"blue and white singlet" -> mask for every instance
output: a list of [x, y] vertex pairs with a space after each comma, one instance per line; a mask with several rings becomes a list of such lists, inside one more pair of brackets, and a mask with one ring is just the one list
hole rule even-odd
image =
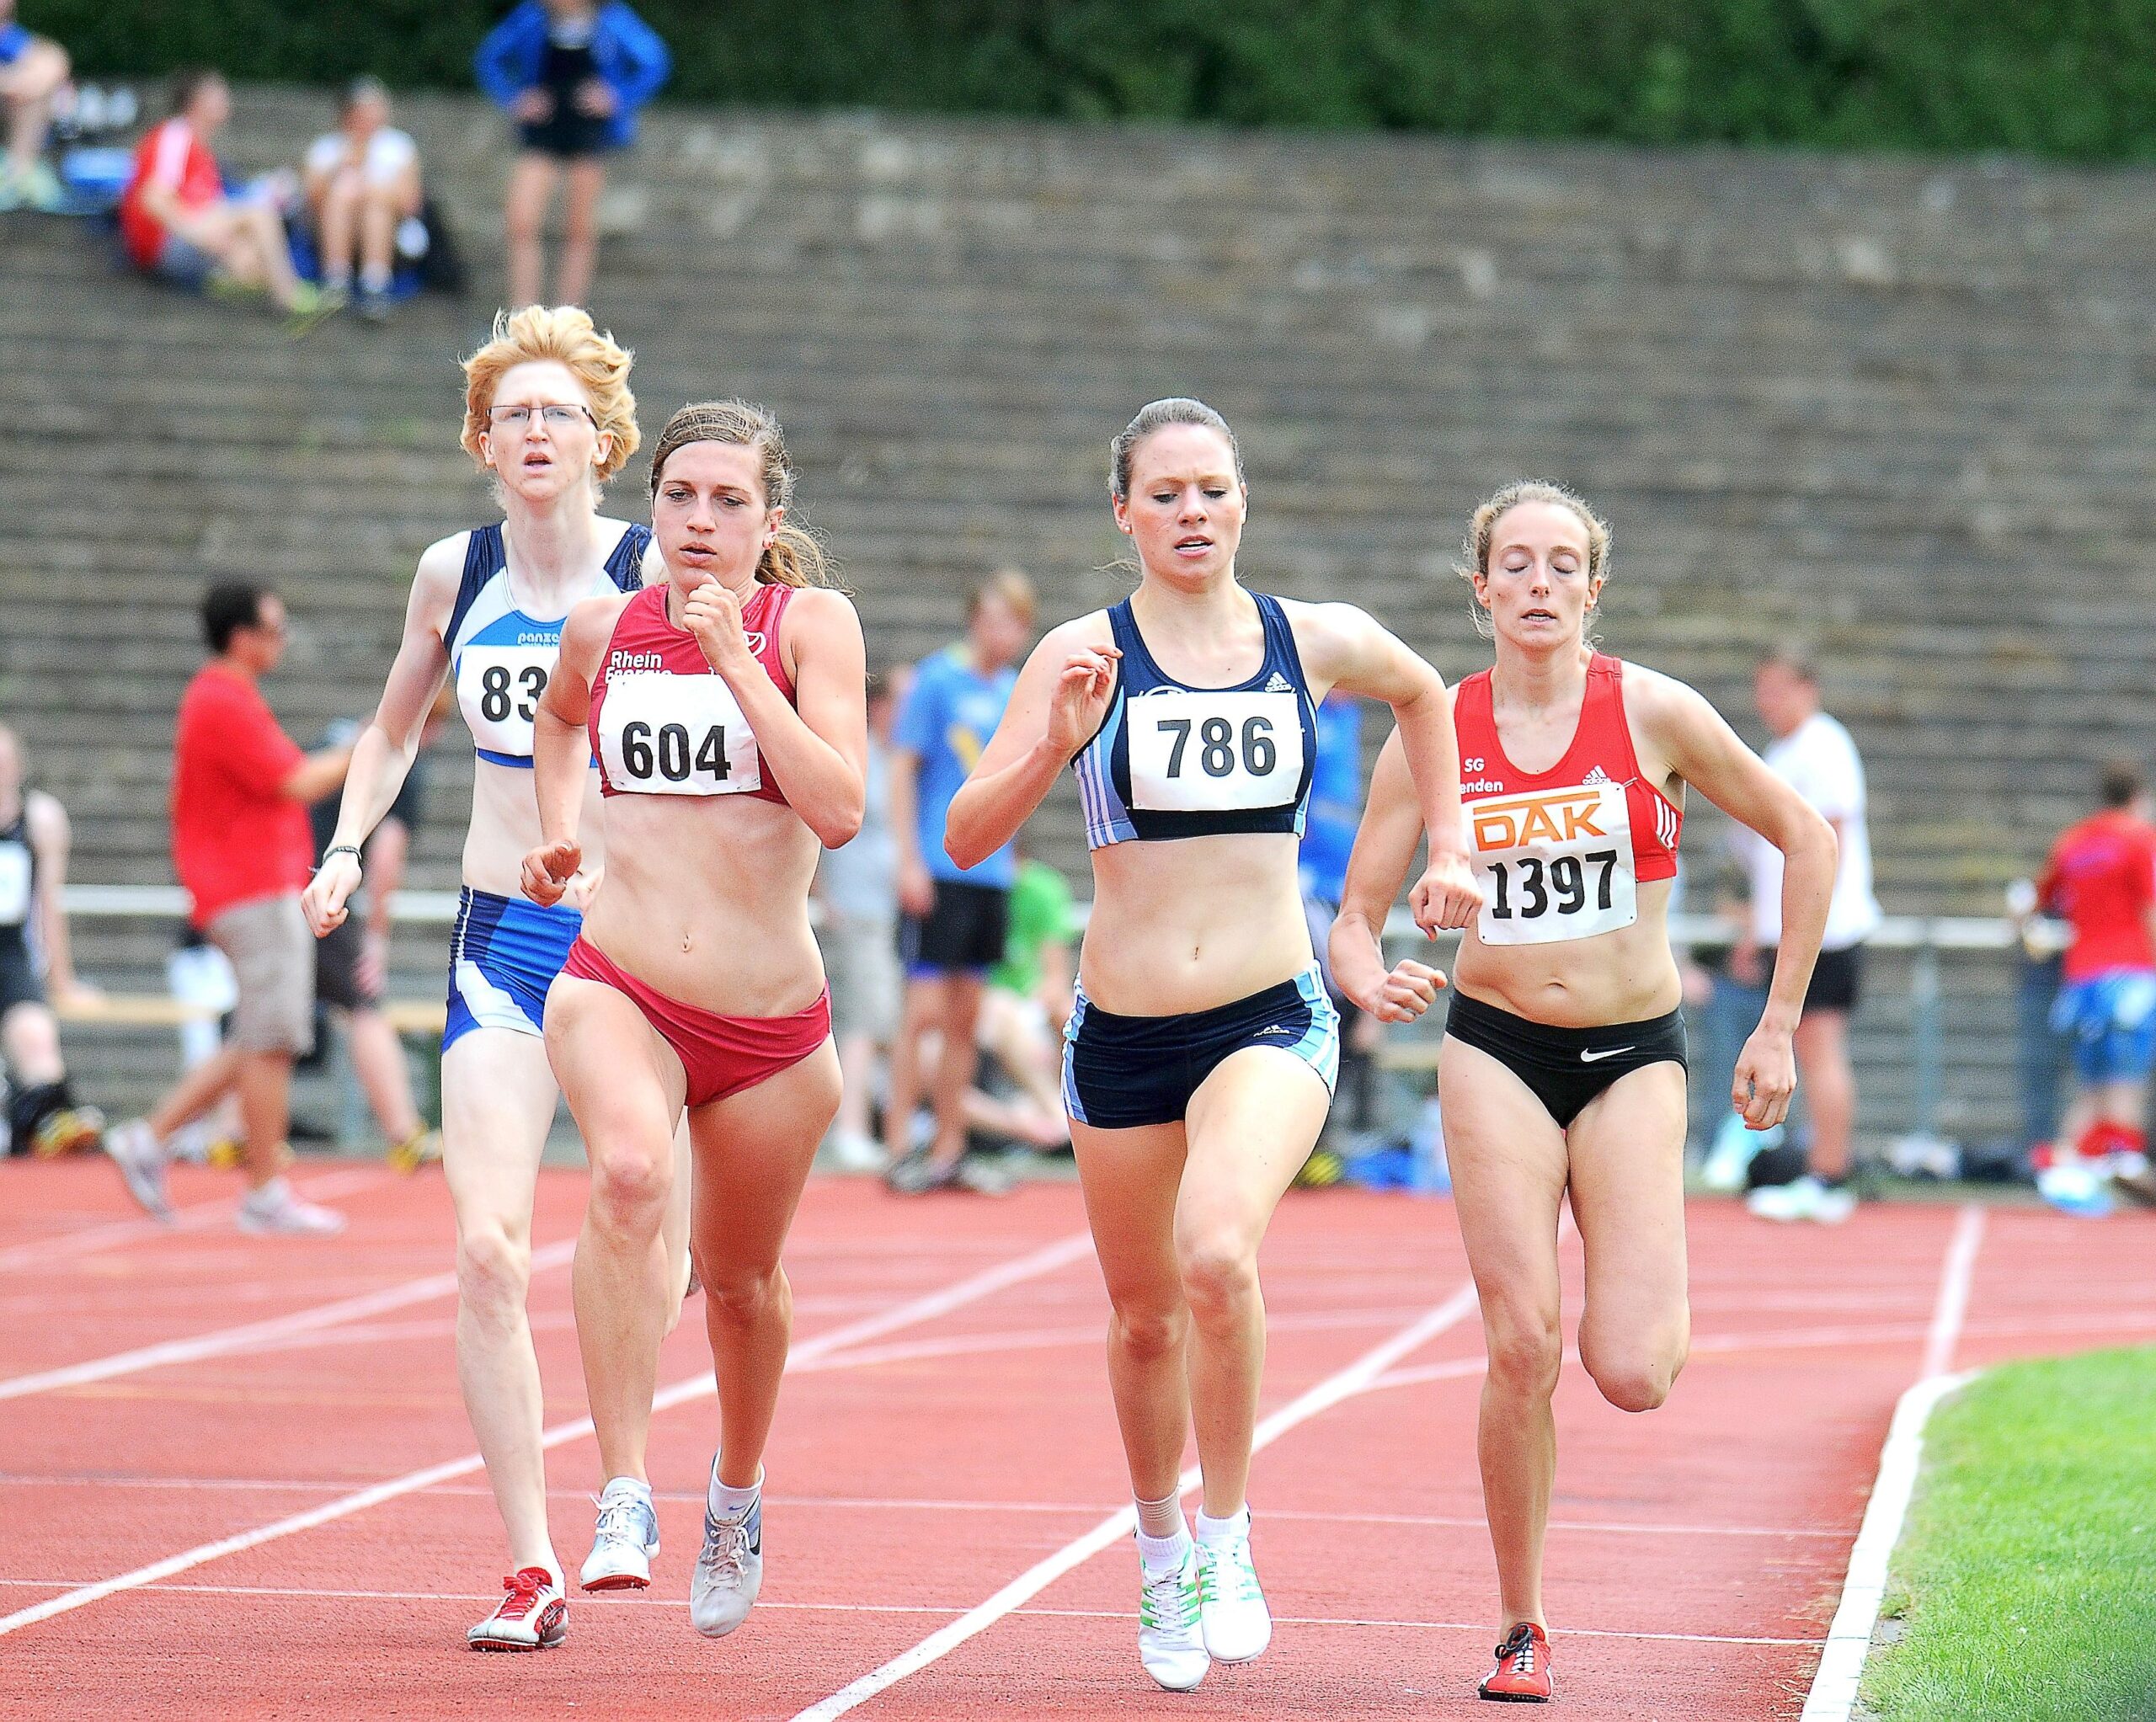
[[[518, 609], [511, 594], [502, 525], [498, 523], [470, 530], [462, 578], [446, 634], [457, 701], [480, 759], [499, 765], [527, 769], [532, 765], [533, 720], [558, 653], [565, 616], [536, 619]], [[573, 600], [642, 589], [643, 558], [651, 540], [649, 528], [632, 523], [587, 590]]]

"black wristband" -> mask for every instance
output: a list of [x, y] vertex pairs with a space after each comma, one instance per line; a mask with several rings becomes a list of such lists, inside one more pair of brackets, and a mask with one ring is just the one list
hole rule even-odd
[[351, 855], [356, 864], [363, 864], [363, 854], [359, 845], [346, 844], [334, 845], [325, 850], [315, 871], [318, 872], [322, 865], [326, 865], [330, 858], [340, 853]]

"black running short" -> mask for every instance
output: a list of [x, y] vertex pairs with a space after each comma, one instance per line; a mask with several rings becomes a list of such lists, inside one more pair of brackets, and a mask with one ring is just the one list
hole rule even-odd
[[1525, 1084], [1561, 1128], [1568, 1128], [1587, 1106], [1623, 1074], [1663, 1061], [1687, 1066], [1685, 1033], [1681, 1009], [1648, 1021], [1575, 1029], [1542, 1025], [1456, 991], [1452, 994], [1444, 1033], [1496, 1058]]
[[44, 1004], [46, 1000], [45, 990], [25, 941], [18, 932], [13, 935], [0, 931], [0, 1017], [23, 1004]]
[[346, 1010], [358, 1010], [379, 1005], [381, 991], [362, 988], [358, 971], [366, 936], [357, 917], [349, 917], [315, 942], [316, 998], [320, 1004]]
[[936, 879], [933, 904], [925, 917], [904, 916], [899, 932], [900, 956], [910, 977], [956, 972], [983, 973], [1003, 961], [1008, 930], [1010, 892], [1003, 888]]
[[[1862, 946], [1859, 945], [1836, 950], [1822, 950], [1813, 970], [1802, 1005], [1805, 1011], [1831, 1010], [1848, 1011], [1854, 1009], [1861, 993]], [[1778, 952], [1772, 947], [1761, 950], [1761, 975], [1770, 978]]]

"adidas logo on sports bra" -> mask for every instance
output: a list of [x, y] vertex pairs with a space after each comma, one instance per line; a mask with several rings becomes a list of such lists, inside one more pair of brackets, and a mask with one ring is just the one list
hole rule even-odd
[[1265, 691], [1271, 692], [1293, 691], [1293, 685], [1277, 669], [1269, 679], [1265, 686]]
[[1582, 781], [1584, 786], [1599, 786], [1612, 782], [1604, 768], [1598, 765], [1590, 768]]

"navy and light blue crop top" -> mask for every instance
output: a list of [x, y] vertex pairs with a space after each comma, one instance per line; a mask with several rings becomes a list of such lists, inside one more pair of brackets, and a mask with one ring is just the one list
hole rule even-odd
[[1266, 654], [1253, 677], [1227, 689], [1193, 689], [1166, 675], [1148, 652], [1127, 599], [1107, 611], [1115, 642], [1122, 653], [1114, 693], [1102, 727], [1071, 761], [1081, 792], [1089, 847], [1237, 833], [1302, 833], [1315, 756], [1315, 712], [1289, 621], [1278, 599], [1253, 592], [1263, 626]]
[[[468, 536], [464, 570], [446, 636], [456, 695], [479, 758], [496, 765], [529, 769], [532, 764], [533, 720], [557, 658], [565, 617], [535, 618], [519, 610], [510, 591], [502, 525], [498, 523], [472, 530]], [[644, 556], [652, 537], [648, 527], [631, 523], [581, 598], [641, 590]]]

